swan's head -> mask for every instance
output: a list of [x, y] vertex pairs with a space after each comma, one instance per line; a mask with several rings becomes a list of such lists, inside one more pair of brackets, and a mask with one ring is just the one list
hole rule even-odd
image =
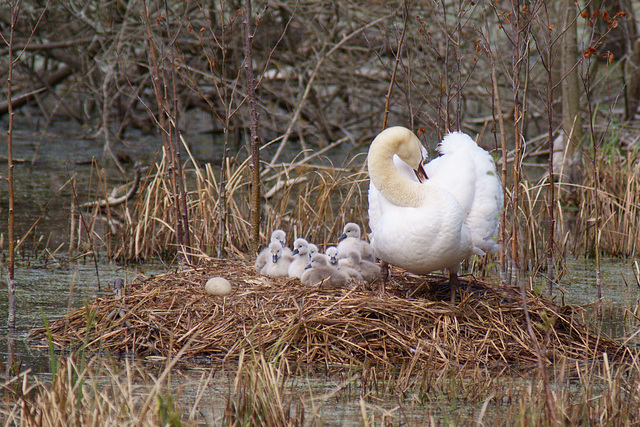
[[325, 253], [329, 260], [329, 263], [333, 265], [337, 264], [338, 260], [337, 255], [338, 257], [338, 251], [336, 247], [335, 246], [331, 246], [326, 249]]
[[380, 169], [379, 162], [386, 163], [395, 155], [410, 167], [414, 171], [420, 182], [426, 181], [426, 175], [423, 165], [425, 150], [420, 141], [414, 133], [405, 127], [397, 126], [388, 128], [383, 131], [375, 138], [370, 147], [368, 160], [370, 174], [373, 169]]
[[283, 248], [286, 244], [286, 234], [283, 230], [279, 229], [272, 231], [271, 240], [271, 242], [279, 242]]
[[307, 254], [308, 252], [308, 243], [305, 239], [301, 238], [299, 238], [294, 241], [292, 254], [294, 255], [301, 254]]
[[423, 148], [421, 142], [411, 130], [401, 126], [397, 126], [388, 128], [379, 134], [373, 141], [372, 146], [383, 142], [389, 149], [414, 170], [419, 170], [423, 157]]
[[282, 245], [278, 242], [271, 242], [269, 245], [269, 251], [272, 257], [272, 261], [274, 264], [278, 262], [282, 255]]
[[348, 223], [344, 226], [343, 230], [343, 234], [339, 236], [338, 241], [340, 241], [345, 239], [349, 237], [354, 237], [352, 238], [360, 239], [361, 231], [359, 226], [355, 223]]

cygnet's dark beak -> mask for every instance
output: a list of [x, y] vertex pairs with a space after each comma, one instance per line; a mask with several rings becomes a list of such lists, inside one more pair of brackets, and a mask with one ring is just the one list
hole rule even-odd
[[312, 268], [311, 264], [308, 264], [305, 268], [305, 270], [310, 269]]
[[330, 263], [332, 264], [336, 264], [337, 262], [337, 257], [333, 256], [331, 257], [330, 258]]
[[346, 233], [344, 233], [338, 237], [338, 240], [339, 242], [347, 238], [347, 237]]
[[424, 183], [428, 178], [428, 177], [424, 168], [424, 158], [420, 163], [417, 169], [414, 171], [419, 181], [419, 182]]
[[277, 254], [273, 254], [272, 259], [272, 260], [274, 264], [277, 263], [278, 259], [278, 258]]
[[299, 251], [298, 249], [294, 249], [292, 252], [292, 255], [296, 255], [300, 252]]

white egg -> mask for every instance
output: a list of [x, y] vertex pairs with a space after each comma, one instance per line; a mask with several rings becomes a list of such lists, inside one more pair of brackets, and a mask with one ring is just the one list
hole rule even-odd
[[208, 280], [205, 285], [205, 290], [207, 294], [212, 295], [222, 296], [229, 295], [232, 291], [232, 287], [229, 281], [222, 277], [213, 277]]

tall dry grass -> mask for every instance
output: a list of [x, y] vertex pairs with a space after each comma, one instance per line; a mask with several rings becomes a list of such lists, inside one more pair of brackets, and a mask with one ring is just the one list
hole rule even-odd
[[[634, 257], [640, 248], [640, 160], [635, 151], [621, 151], [614, 148], [612, 152], [604, 154], [597, 159], [599, 172], [598, 192], [595, 191], [595, 174], [586, 172], [583, 185], [579, 186], [576, 191], [576, 222], [575, 235], [580, 236], [574, 244], [587, 254], [593, 254], [596, 250], [596, 242], [601, 251], [614, 256], [627, 256]], [[595, 220], [599, 215], [599, 221]]]
[[[288, 233], [289, 244], [297, 237], [304, 237], [322, 247], [336, 243], [345, 223], [353, 220], [366, 226], [367, 192], [368, 179], [362, 169], [363, 156], [357, 156], [343, 166], [336, 167], [327, 159], [319, 156], [307, 157], [310, 153], [304, 152], [292, 162], [274, 165], [263, 178], [262, 238], [266, 242], [272, 230], [282, 228]], [[201, 165], [191, 156], [184, 169], [192, 244], [191, 252], [196, 255], [215, 256], [220, 242], [219, 227], [224, 214], [225, 239], [223, 252], [233, 257], [246, 257], [250, 242], [249, 206], [250, 188], [250, 174], [249, 159], [226, 158], [225, 170], [226, 210], [221, 204], [219, 170], [210, 164]], [[103, 219], [111, 226], [105, 228], [109, 234], [104, 239], [109, 256], [126, 260], [145, 260], [157, 255], [165, 257], [175, 254], [174, 231], [175, 213], [172, 209], [172, 196], [166, 156], [162, 153], [143, 179], [138, 197], [127, 204], [108, 209]]]
[[[261, 354], [245, 355], [232, 371], [225, 371], [223, 366], [211, 366], [193, 374], [173, 372], [180, 380], [167, 380], [172, 364], [153, 374], [145, 367], [129, 360], [121, 364], [101, 358], [90, 359], [83, 368], [71, 357], [60, 357], [56, 376], [50, 383], [27, 371], [7, 379], [1, 386], [2, 401], [0, 416], [6, 426], [97, 425], [185, 426], [208, 424], [235, 426], [289, 426], [342, 424], [415, 426], [451, 424], [458, 425], [552, 425], [544, 410], [545, 401], [542, 382], [536, 369], [523, 366], [493, 368], [425, 370], [417, 373], [404, 366], [395, 371], [377, 372], [369, 366], [344, 371], [340, 374], [313, 379], [297, 374], [307, 368], [288, 365], [283, 357], [267, 359]], [[552, 409], [554, 417], [563, 425], [634, 425], [640, 415], [640, 365], [636, 354], [631, 363], [613, 365], [605, 354], [597, 360], [578, 362], [559, 357], [548, 369], [552, 373]], [[193, 382], [190, 392], [183, 386], [186, 381]]]

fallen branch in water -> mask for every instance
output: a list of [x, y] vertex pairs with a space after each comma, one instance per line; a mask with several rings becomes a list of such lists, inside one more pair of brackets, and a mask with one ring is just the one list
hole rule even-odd
[[[148, 167], [142, 167], [138, 161], [135, 166], [135, 174], [133, 182], [130, 184], [126, 184], [122, 186], [114, 188], [111, 194], [108, 198], [81, 204], [80, 207], [83, 208], [93, 207], [97, 206], [101, 208], [118, 206], [133, 198], [139, 187], [142, 173], [148, 169]], [[130, 185], [131, 186], [125, 195], [117, 197], [117, 194], [120, 193], [123, 188]]]

